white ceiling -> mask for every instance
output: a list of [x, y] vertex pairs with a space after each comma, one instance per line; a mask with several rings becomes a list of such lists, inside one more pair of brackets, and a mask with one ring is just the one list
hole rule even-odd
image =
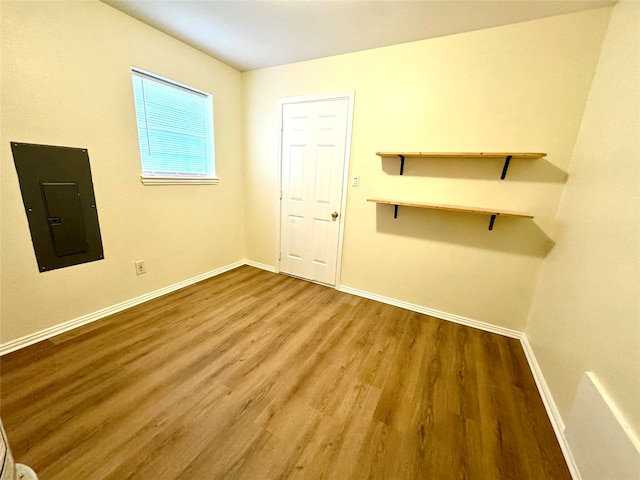
[[290, 63], [480, 29], [612, 5], [617, 0], [332, 0], [101, 0], [106, 3], [242, 71]]

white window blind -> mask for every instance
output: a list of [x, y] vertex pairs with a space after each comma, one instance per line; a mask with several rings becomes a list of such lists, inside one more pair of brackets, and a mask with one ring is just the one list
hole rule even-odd
[[[215, 179], [211, 95], [154, 75], [132, 68], [132, 74], [143, 180], [148, 179], [184, 180], [190, 184], [190, 180]], [[148, 183], [177, 183], [175, 182], [156, 182], [152, 181]]]

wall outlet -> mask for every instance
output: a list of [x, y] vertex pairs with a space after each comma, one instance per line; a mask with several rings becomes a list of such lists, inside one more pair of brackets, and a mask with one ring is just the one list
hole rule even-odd
[[359, 185], [359, 175], [355, 174], [354, 176], [353, 174], [351, 181], [351, 185], [354, 187], [358, 187]]
[[143, 261], [138, 261], [134, 263], [136, 271], [136, 274], [139, 275], [146, 273], [146, 269], [145, 262]]

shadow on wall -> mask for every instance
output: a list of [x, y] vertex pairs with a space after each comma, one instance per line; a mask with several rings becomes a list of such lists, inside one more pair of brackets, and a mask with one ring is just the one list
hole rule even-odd
[[405, 237], [410, 237], [439, 242], [469, 246], [477, 248], [539, 257], [544, 258], [551, 250], [555, 244], [533, 220], [521, 218], [497, 216], [492, 231], [488, 230], [490, 215], [415, 208], [398, 206], [398, 217], [394, 219], [394, 205], [376, 204], [376, 232]]
[[[424, 177], [493, 180], [499, 180], [504, 166], [505, 161], [501, 159], [440, 158], [416, 158], [406, 157], [403, 175], [407, 176]], [[505, 181], [537, 182], [552, 183], [565, 183], [568, 177], [567, 173], [544, 158], [534, 160], [525, 160], [517, 159], [511, 160], [506, 176]], [[382, 169], [387, 175], [400, 176], [400, 158], [382, 157]]]

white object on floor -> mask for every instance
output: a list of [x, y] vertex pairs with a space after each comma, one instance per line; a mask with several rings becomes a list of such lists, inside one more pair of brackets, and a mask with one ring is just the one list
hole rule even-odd
[[29, 467], [25, 465], [21, 464], [16, 464], [16, 480], [38, 480], [36, 473]]
[[15, 463], [8, 444], [2, 423], [0, 420], [0, 480], [38, 480], [38, 478], [34, 471], [29, 467], [25, 465]]
[[624, 420], [610, 397], [592, 372], [585, 372], [582, 379], [566, 425], [565, 434], [583, 480], [600, 480], [604, 479], [627, 480], [636, 480], [640, 478], [640, 444]]

